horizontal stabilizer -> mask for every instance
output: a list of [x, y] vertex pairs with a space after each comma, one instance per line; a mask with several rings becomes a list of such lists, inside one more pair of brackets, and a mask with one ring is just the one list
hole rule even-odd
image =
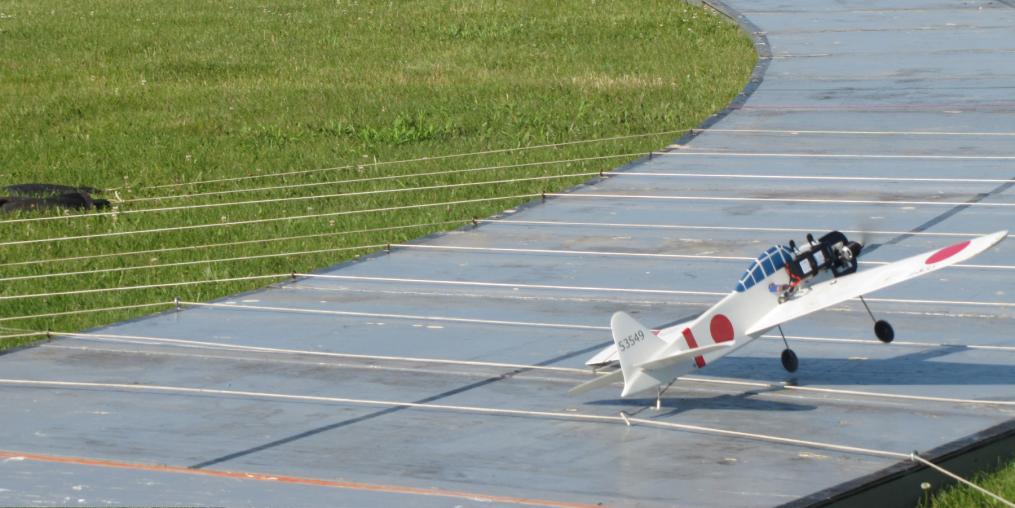
[[575, 387], [569, 391], [569, 395], [577, 395], [596, 388], [614, 383], [623, 379], [623, 371], [619, 369], [618, 370], [605, 374], [599, 376], [589, 381], [583, 383]]
[[586, 361], [585, 365], [593, 368], [613, 363], [619, 361], [619, 356], [616, 344], [612, 343], [611, 344]]
[[638, 368], [646, 370], [653, 370], [667, 367], [692, 358], [698, 356], [722, 349], [728, 348], [732, 346], [733, 342], [724, 342], [681, 351], [637, 365]]
[[622, 398], [658, 386], [665, 381], [657, 379], [643, 369], [638, 366], [653, 359], [656, 355], [665, 350], [668, 344], [653, 333], [635, 319], [623, 312], [616, 312], [611, 319], [611, 330], [617, 349], [624, 380], [624, 388], [621, 393]]

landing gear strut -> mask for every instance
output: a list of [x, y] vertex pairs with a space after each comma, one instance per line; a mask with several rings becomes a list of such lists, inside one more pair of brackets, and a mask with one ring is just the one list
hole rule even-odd
[[674, 378], [671, 382], [664, 386], [659, 386], [658, 389], [656, 402], [655, 406], [655, 410], [658, 411], [661, 409], [661, 398], [666, 391], [678, 380]]
[[871, 310], [862, 296], [859, 296], [860, 299], [871, 318], [875, 322], [874, 327], [874, 331], [877, 338], [884, 343], [889, 343], [893, 341], [894, 337], [894, 329], [887, 321], [876, 319]]
[[782, 352], [781, 357], [781, 361], [784, 369], [791, 373], [795, 372], [798, 369], [799, 363], [798, 357], [793, 350], [789, 348], [788, 344], [780, 325], [778, 328], [784, 342], [785, 348]]

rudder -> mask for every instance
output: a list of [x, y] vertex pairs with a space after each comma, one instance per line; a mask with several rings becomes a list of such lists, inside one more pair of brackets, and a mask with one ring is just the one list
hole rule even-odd
[[623, 397], [646, 390], [659, 385], [660, 381], [651, 376], [639, 366], [653, 359], [668, 345], [644, 326], [629, 315], [623, 312], [615, 312], [611, 319], [611, 327], [614, 340], [616, 344], [624, 380], [624, 388], [621, 395]]

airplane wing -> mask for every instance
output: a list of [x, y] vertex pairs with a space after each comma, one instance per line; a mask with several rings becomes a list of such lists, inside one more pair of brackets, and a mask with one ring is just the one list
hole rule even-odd
[[759, 334], [778, 325], [839, 303], [931, 272], [970, 259], [997, 244], [1007, 236], [1008, 231], [1000, 231], [962, 242], [937, 250], [910, 257], [902, 260], [862, 271], [811, 286], [808, 292], [781, 304], [764, 316], [753, 326], [746, 331], [747, 335]]

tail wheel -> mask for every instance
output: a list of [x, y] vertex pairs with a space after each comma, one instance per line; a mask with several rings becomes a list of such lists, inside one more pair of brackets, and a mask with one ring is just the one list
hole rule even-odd
[[788, 372], [792, 373], [797, 370], [799, 365], [799, 361], [797, 356], [794, 351], [788, 348], [783, 350], [781, 357], [781, 361], [783, 366]]
[[875, 321], [874, 331], [878, 339], [884, 343], [890, 343], [894, 338], [894, 331], [891, 325], [887, 321], [881, 320]]

